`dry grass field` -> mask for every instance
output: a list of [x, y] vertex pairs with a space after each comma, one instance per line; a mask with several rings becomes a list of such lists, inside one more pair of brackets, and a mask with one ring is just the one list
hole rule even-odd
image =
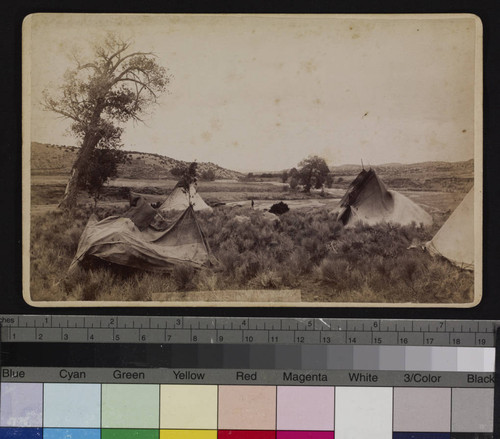
[[[170, 274], [148, 273], [105, 264], [95, 264], [68, 277], [66, 272], [75, 253], [81, 233], [91, 213], [90, 202], [82, 193], [82, 206], [71, 214], [53, 208], [63, 187], [52, 179], [49, 184], [33, 184], [33, 207], [31, 225], [31, 259], [30, 286], [32, 299], [36, 301], [104, 301], [150, 301], [155, 293], [175, 292], [206, 291], [207, 300], [213, 300], [219, 290], [234, 290], [251, 289], [268, 290], [271, 298], [274, 291], [282, 289], [299, 289], [302, 293], [302, 300], [308, 302], [463, 303], [472, 301], [473, 274], [455, 267], [445, 260], [433, 258], [425, 251], [407, 248], [413, 243], [421, 243], [430, 239], [465, 195], [460, 193], [410, 191], [405, 194], [424, 207], [434, 217], [434, 224], [426, 228], [386, 224], [345, 228], [336, 221], [335, 209], [339, 199], [284, 191], [282, 186], [265, 183], [217, 182], [200, 183], [199, 191], [206, 200], [215, 199], [227, 202], [238, 200], [242, 202], [216, 207], [212, 213], [199, 213], [198, 218], [220, 266], [199, 270], [182, 267], [174, 268]], [[292, 210], [272, 222], [263, 215], [261, 210], [246, 207], [244, 201], [252, 198], [264, 204], [265, 200], [295, 199]], [[120, 191], [124, 187], [111, 185], [104, 201], [99, 203], [96, 213], [100, 219], [127, 210], [127, 203]], [[142, 182], [142, 187], [136, 180], [134, 190], [156, 194], [160, 199], [169, 186], [153, 187], [150, 181]], [[236, 216], [249, 218], [245, 223], [235, 220]], [[36, 209], [48, 205], [50, 209]]]
[[[407, 249], [410, 245], [430, 240], [467, 193], [473, 182], [473, 162], [427, 163], [411, 165], [389, 164], [377, 168], [378, 174], [388, 187], [404, 194], [430, 213], [434, 221], [432, 226], [422, 228], [417, 224], [402, 227], [390, 224], [344, 228], [336, 219], [340, 198], [360, 170], [360, 166], [350, 165], [333, 168], [333, 186], [323, 192], [317, 191], [307, 194], [282, 183], [279, 174], [271, 178], [250, 178], [210, 163], [201, 165], [218, 173], [215, 181], [198, 181], [198, 191], [206, 202], [215, 207], [213, 213], [199, 213], [198, 219], [219, 265], [201, 270], [179, 267], [166, 274], [143, 272], [103, 263], [88, 265], [69, 277], [67, 271], [76, 251], [81, 234], [93, 209], [93, 202], [84, 192], [79, 195], [79, 207], [72, 213], [59, 211], [56, 206], [61, 199], [76, 149], [33, 143], [32, 148], [30, 257], [30, 297], [35, 301], [150, 301], [155, 293], [162, 293], [166, 300], [187, 296], [189, 291], [200, 291], [211, 301], [217, 298], [217, 290], [265, 290], [272, 302], [273, 290], [300, 290], [304, 302], [463, 303], [473, 300], [473, 273], [459, 269], [443, 259], [433, 258], [421, 249]], [[131, 153], [131, 162], [104, 189], [95, 212], [100, 219], [127, 211], [129, 191], [147, 194], [149, 201], [163, 201], [178, 182], [169, 171], [180, 162], [153, 154]], [[287, 202], [291, 210], [272, 221], [261, 213], [277, 201]], [[255, 201], [255, 209], [250, 208], [251, 200]]]

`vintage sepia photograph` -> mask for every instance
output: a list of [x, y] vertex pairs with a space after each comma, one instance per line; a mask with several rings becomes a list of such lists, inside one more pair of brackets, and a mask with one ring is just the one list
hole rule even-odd
[[482, 25], [478, 17], [468, 14], [374, 15], [104, 14], [36, 14], [25, 17], [23, 34], [23, 298], [32, 306], [350, 306], [473, 307], [480, 302], [482, 291]]

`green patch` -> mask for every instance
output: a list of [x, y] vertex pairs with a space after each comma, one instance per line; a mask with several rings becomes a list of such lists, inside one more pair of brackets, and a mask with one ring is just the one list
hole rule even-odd
[[159, 429], [101, 429], [101, 438], [104, 439], [159, 439]]

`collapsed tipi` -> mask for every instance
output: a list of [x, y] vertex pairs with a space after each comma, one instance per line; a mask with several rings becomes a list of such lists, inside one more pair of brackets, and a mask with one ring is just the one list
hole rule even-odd
[[407, 225], [413, 223], [427, 225], [432, 224], [432, 218], [427, 212], [408, 198], [395, 191], [388, 190], [383, 182], [379, 178], [373, 169], [365, 170], [363, 169], [351, 184], [340, 202], [341, 209], [338, 215], [338, 221], [340, 221], [346, 226], [352, 225], [359, 222], [371, 225], [382, 222], [391, 222], [403, 225]]
[[439, 255], [446, 258], [456, 265], [466, 269], [474, 270], [474, 189], [472, 188], [452, 214], [438, 231], [432, 240], [425, 244], [425, 248], [433, 255]]
[[152, 219], [151, 209], [156, 212], [146, 201], [139, 201], [122, 217], [114, 216], [98, 221], [95, 215], [91, 216], [81, 236], [76, 254], [69, 269], [70, 274], [86, 256], [92, 256], [108, 262], [149, 271], [169, 271], [176, 265], [186, 265], [198, 268], [210, 264], [210, 250], [204, 235], [198, 223], [192, 206], [188, 206], [175, 222], [168, 229], [161, 231], [154, 229], [148, 224]]
[[183, 211], [191, 205], [195, 211], [212, 211], [213, 209], [205, 203], [205, 202], [197, 192], [195, 183], [191, 183], [188, 188], [178, 184], [159, 208], [160, 213], [166, 213], [172, 211]]

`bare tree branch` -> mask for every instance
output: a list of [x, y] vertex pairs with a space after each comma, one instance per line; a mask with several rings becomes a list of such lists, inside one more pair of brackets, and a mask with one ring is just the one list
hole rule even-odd
[[134, 78], [125, 78], [117, 81], [115, 82], [131, 82], [136, 83], [143, 86], [143, 88], [147, 89], [151, 94], [154, 98], [156, 101], [157, 97], [157, 96], [153, 90], [145, 83], [141, 81], [133, 79]]
[[125, 61], [130, 58], [141, 56], [146, 56], [144, 57], [150, 56], [157, 57], [157, 55], [155, 53], [151, 52], [135, 52], [122, 57], [120, 57], [119, 61], [115, 64], [115, 68], [114, 70], [119, 66]]
[[47, 111], [52, 111], [66, 118], [68, 118], [76, 121], [77, 122], [82, 122], [82, 120], [75, 114], [66, 111], [54, 105], [46, 105], [44, 109]]

